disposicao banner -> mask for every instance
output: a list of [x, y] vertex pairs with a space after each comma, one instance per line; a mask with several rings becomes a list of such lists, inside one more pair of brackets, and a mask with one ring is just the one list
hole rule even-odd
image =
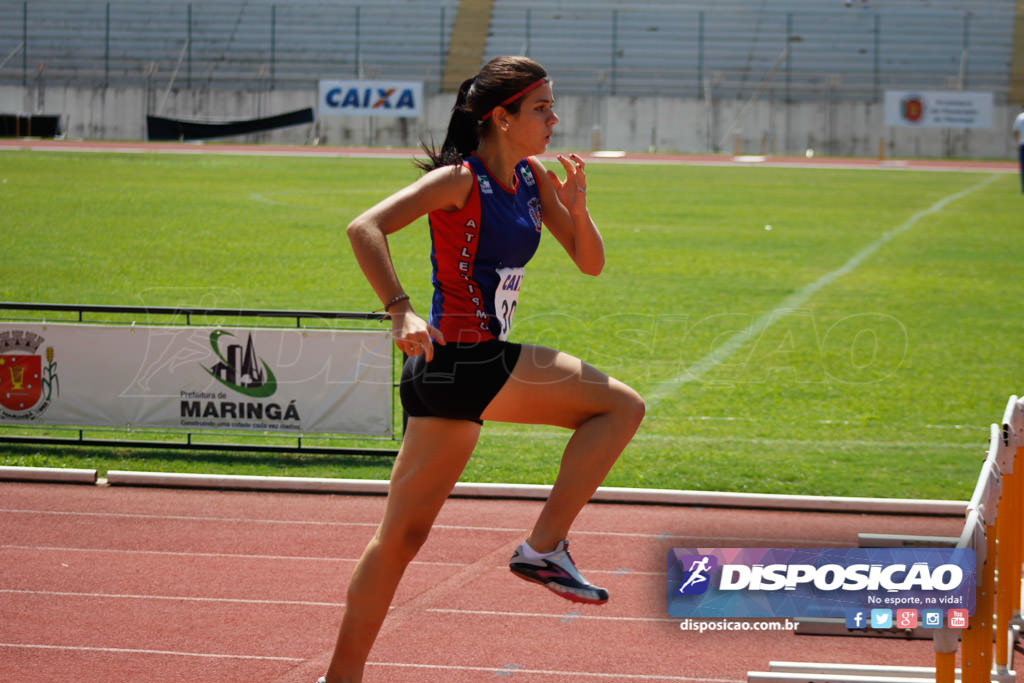
[[930, 628], [964, 628], [975, 609], [976, 555], [974, 549], [952, 548], [674, 548], [668, 552], [667, 579], [667, 608], [671, 617], [714, 618], [768, 617], [845, 618], [852, 628], [899, 628], [901, 615], [908, 629], [918, 624]]

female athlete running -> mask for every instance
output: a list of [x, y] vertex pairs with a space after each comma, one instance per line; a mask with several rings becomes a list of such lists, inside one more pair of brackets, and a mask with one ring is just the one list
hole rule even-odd
[[[367, 657], [386, 615], [403, 572], [426, 539], [436, 517], [474, 449], [483, 421], [555, 425], [574, 431], [563, 453], [558, 475], [532, 531], [511, 557], [510, 570], [517, 576], [543, 585], [566, 599], [595, 604], [606, 603], [609, 593], [585, 580], [568, 554], [568, 529], [633, 436], [644, 415], [644, 402], [634, 390], [570, 355], [547, 348], [507, 341], [528, 264], [546, 226], [582, 273], [598, 276], [606, 262], [602, 238], [587, 209], [585, 163], [576, 155], [558, 157], [566, 175], [563, 182], [533, 157], [545, 151], [557, 121], [551, 82], [541, 65], [525, 57], [498, 57], [461, 85], [442, 148], [429, 150], [423, 177], [358, 216], [346, 229], [358, 263], [390, 316], [394, 341], [407, 356], [399, 393], [409, 419], [393, 471], [383, 520], [352, 574], [336, 648], [323, 683], [360, 682]], [[426, 320], [416, 312], [395, 271], [388, 248], [388, 236], [426, 214], [430, 221], [434, 291]]]

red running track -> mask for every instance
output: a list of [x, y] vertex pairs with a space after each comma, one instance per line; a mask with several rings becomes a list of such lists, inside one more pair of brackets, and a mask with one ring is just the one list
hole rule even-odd
[[[147, 681], [244, 681], [314, 683], [328, 661], [350, 571], [381, 517], [385, 499], [375, 496], [206, 491], [0, 482], [0, 678], [10, 683]], [[931, 641], [798, 635], [788, 632], [688, 632], [666, 614], [664, 580], [667, 550], [676, 546], [734, 547], [855, 546], [859, 532], [954, 536], [962, 529], [962, 518], [591, 503], [582, 513], [572, 535], [574, 557], [586, 575], [609, 588], [612, 600], [602, 607], [573, 604], [509, 574], [506, 561], [530, 527], [542, 504], [535, 501], [450, 499], [419, 556], [409, 568], [370, 660], [366, 680], [392, 683], [482, 681], [500, 678], [539, 683], [570, 681], [692, 681], [745, 683], [748, 670], [766, 670], [770, 660], [934, 666]]]

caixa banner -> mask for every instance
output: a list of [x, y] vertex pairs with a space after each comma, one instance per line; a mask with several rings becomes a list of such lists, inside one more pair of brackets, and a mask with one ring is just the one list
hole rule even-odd
[[423, 113], [423, 82], [360, 80], [351, 81], [327, 80], [320, 80], [319, 85], [318, 109], [320, 115], [345, 115], [387, 117], [407, 117], [420, 118]]
[[225, 429], [304, 434], [313, 433], [391, 435], [391, 338], [389, 330], [261, 329], [6, 323], [0, 325], [0, 424], [126, 427], [164, 429]]
[[[844, 618], [852, 614], [869, 615], [911, 610], [921, 614], [928, 610], [967, 616], [974, 613], [975, 597], [976, 559], [972, 549], [898, 548], [675, 548], [668, 552], [667, 606], [670, 617], [726, 618], [763, 617]], [[864, 628], [869, 623], [859, 622], [856, 627]], [[881, 620], [874, 627], [883, 628]]]

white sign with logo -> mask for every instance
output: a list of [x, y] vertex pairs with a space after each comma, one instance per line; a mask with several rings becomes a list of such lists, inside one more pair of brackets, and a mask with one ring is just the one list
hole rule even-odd
[[392, 355], [390, 331], [120, 326], [4, 323], [0, 325], [0, 423], [175, 429], [223, 429], [302, 434], [313, 433], [383, 435], [392, 434]]
[[344, 115], [386, 117], [407, 117], [420, 118], [423, 113], [423, 82], [360, 80], [351, 81], [343, 80], [320, 80], [319, 85], [318, 110], [320, 115]]
[[885, 91], [885, 124], [889, 126], [966, 129], [971, 128], [993, 128], [993, 97], [992, 92], [932, 91]]

